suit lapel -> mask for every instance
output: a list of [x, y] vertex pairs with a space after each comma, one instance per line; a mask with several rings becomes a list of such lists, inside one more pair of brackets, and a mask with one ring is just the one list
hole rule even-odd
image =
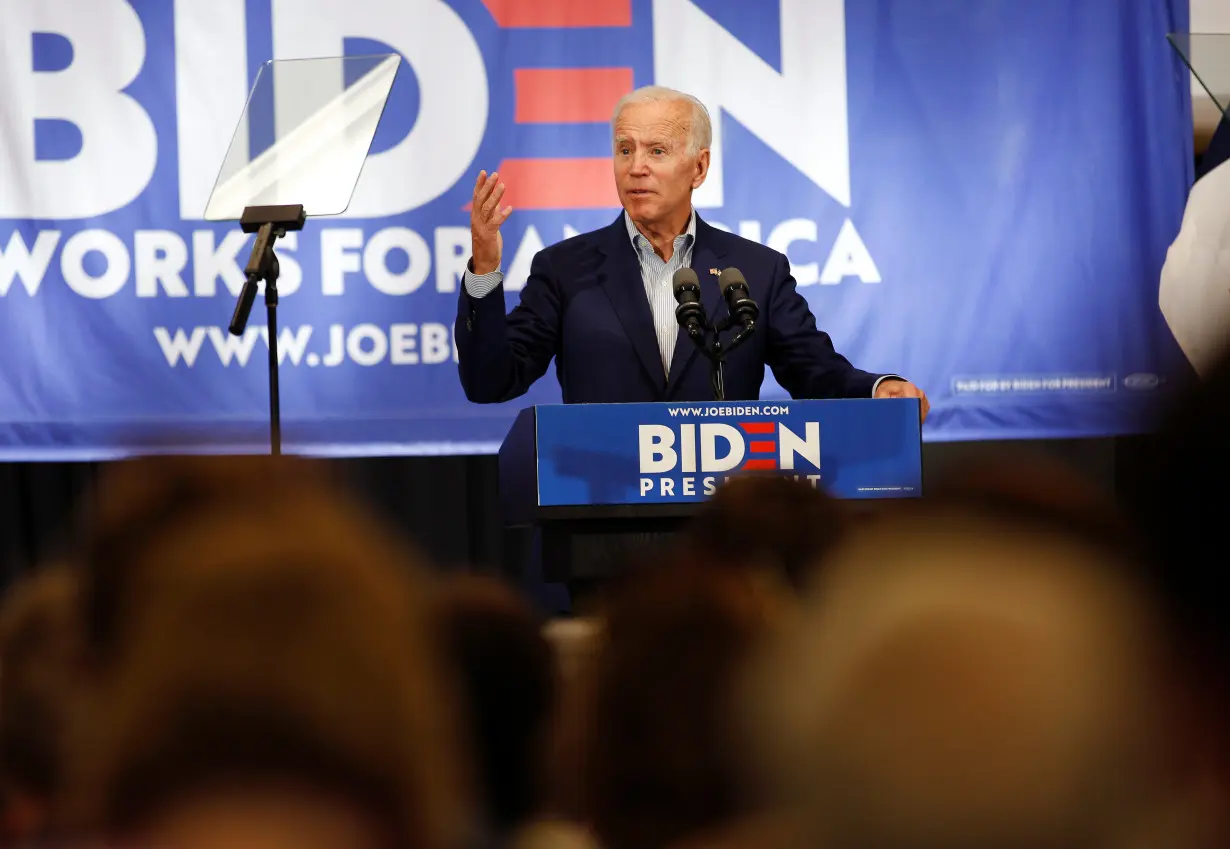
[[[715, 236], [717, 231], [702, 220], [698, 213], [696, 240], [690, 264], [700, 280], [702, 301], [706, 316], [712, 324], [726, 313], [722, 307], [717, 275], [712, 273], [713, 269], [721, 270], [721, 258], [725, 255]], [[708, 369], [708, 360], [700, 354], [699, 349], [686, 333], [680, 332], [676, 342], [667, 387], [667, 399], [674, 392], [685, 373], [699, 358]]]
[[635, 249], [628, 237], [622, 211], [620, 217], [609, 227], [602, 245], [604, 260], [598, 271], [599, 281], [643, 366], [656, 386], [664, 389], [666, 380], [656, 338], [654, 321], [645, 290]]

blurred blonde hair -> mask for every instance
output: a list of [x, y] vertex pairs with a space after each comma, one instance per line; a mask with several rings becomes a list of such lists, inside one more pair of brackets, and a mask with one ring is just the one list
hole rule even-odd
[[809, 596], [797, 629], [761, 662], [743, 698], [765, 773], [804, 821], [807, 840], [836, 849], [911, 847], [1124, 847], [1167, 820], [1173, 800], [1168, 747], [1164, 631], [1144, 595], [1121, 571], [1113, 551], [1047, 520], [1019, 520], [952, 505], [919, 508], [861, 528], [836, 550]]
[[[161, 809], [212, 785], [300, 778], [362, 804], [401, 844], [444, 849], [470, 838], [472, 809], [454, 686], [433, 636], [424, 565], [363, 508], [322, 481], [275, 464], [273, 479], [251, 474], [271, 467], [212, 469], [210, 464], [173, 464], [177, 491], [194, 493], [177, 510], [150, 523], [134, 505], [105, 504], [121, 494], [144, 491], [144, 510], [158, 507], [160, 461], [130, 467], [113, 490], [104, 485], [101, 535], [114, 534], [107, 555], [91, 565], [112, 581], [105, 663], [97, 668], [87, 721], [81, 724], [69, 812], [78, 828], [107, 835], [129, 834]], [[242, 483], [248, 491], [232, 495], [229, 483]]]

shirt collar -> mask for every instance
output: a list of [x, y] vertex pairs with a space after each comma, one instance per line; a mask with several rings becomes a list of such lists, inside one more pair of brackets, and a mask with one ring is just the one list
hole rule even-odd
[[[638, 247], [640, 243], [638, 240], [643, 240], [648, 248], [648, 241], [644, 236], [637, 228], [625, 209], [624, 214], [624, 220], [629, 237], [634, 247]], [[690, 245], [695, 242], [696, 230], [696, 224], [697, 216], [693, 208], [689, 217], [689, 223], [684, 233], [675, 239], [686, 238], [685, 245]]]

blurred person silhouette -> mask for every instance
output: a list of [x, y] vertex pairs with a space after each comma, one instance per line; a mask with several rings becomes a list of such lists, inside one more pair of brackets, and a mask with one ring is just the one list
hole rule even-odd
[[[440, 849], [470, 844], [475, 836], [475, 813], [468, 802], [465, 740], [456, 720], [456, 690], [437, 638], [422, 565], [361, 507], [309, 474], [261, 461], [244, 469], [168, 458], [135, 462], [102, 482], [96, 532], [112, 544], [83, 548], [98, 597], [86, 600], [86, 613], [95, 615], [96, 654], [84, 714], [74, 736], [75, 761], [64, 811], [76, 834], [119, 844], [187, 849], [226, 846], [232, 849], [389, 849], [406, 846]], [[144, 487], [147, 499], [115, 503]], [[172, 510], [164, 494], [169, 489], [181, 499]]]
[[1230, 728], [1225, 721], [1230, 709], [1230, 618], [1227, 614], [1223, 574], [1227, 556], [1218, 531], [1225, 519], [1223, 487], [1230, 476], [1230, 354], [1227, 350], [1209, 367], [1202, 381], [1159, 416], [1155, 435], [1142, 454], [1137, 485], [1129, 488], [1128, 504], [1134, 522], [1148, 542], [1150, 592], [1162, 606], [1182, 645], [1177, 666], [1183, 673], [1184, 691], [1188, 697], [1188, 753], [1192, 768], [1204, 775], [1210, 804], [1223, 812], [1223, 841], [1230, 844]]
[[1067, 463], [1046, 454], [1014, 448], [999, 448], [993, 454], [962, 464], [940, 475], [933, 475], [928, 484], [926, 501], [965, 506], [969, 509], [1025, 521], [1036, 521], [1090, 540], [1138, 564], [1142, 537], [1113, 495]]
[[1019, 515], [1001, 505], [975, 507], [959, 499], [914, 505], [859, 528], [831, 555], [790, 635], [761, 659], [742, 700], [755, 732], [760, 767], [798, 828], [799, 845], [843, 849], [1105, 849], [1140, 845], [1205, 846], [1207, 822], [1194, 818], [1174, 749], [1169, 646], [1159, 617], [1118, 551], [1045, 515]]
[[602, 606], [603, 638], [586, 682], [577, 770], [582, 819], [604, 849], [662, 849], [715, 838], [758, 814], [758, 801], [745, 782], [745, 770], [731, 738], [731, 702], [742, 665], [782, 616], [781, 598], [763, 590], [750, 574], [734, 570], [715, 570], [691, 561], [669, 561], [621, 577]]
[[850, 522], [846, 506], [809, 483], [784, 474], [751, 473], [735, 477], [717, 489], [686, 527], [678, 543], [681, 554], [703, 564], [759, 569], [775, 576], [787, 586], [800, 589], [807, 583], [811, 569], [841, 537]]
[[1226, 207], [1230, 199], [1230, 162], [1223, 161], [1211, 168], [1194, 184], [1188, 196], [1179, 232], [1168, 249], [1160, 277], [1157, 303], [1174, 338], [1196, 375], [1206, 379], [1222, 356], [1230, 337], [1230, 289], [1225, 285], [1230, 270], [1230, 215]]
[[77, 602], [78, 575], [68, 567], [48, 565], [11, 585], [0, 606], [0, 846], [16, 847], [49, 843], [56, 838], [55, 809], [64, 781], [67, 739], [80, 688], [81, 643]]
[[445, 657], [453, 666], [460, 685], [461, 705], [474, 751], [477, 790], [484, 808], [486, 828], [493, 846], [506, 846], [525, 839], [537, 820], [545, 817], [546, 758], [558, 695], [556, 660], [538, 618], [523, 598], [497, 579], [474, 576], [450, 576], [441, 582], [435, 604]]
[[[325, 464], [284, 456], [203, 456], [149, 455], [105, 465], [82, 513], [71, 557], [82, 569], [81, 605], [86, 649], [91, 666], [108, 662], [126, 624], [132, 619], [131, 604], [146, 584], [173, 579], [182, 557], [178, 552], [157, 563], [143, 554], [153, 542], [175, 535], [184, 524], [209, 520], [215, 523], [217, 537], [207, 544], [213, 549], [228, 544], [228, 529], [219, 526], [229, 517], [276, 509], [282, 499], [309, 493], [336, 496], [351, 517], [358, 515], [367, 522], [366, 512], [338, 489]], [[277, 525], [270, 523], [265, 536], [273, 540], [297, 533], [301, 524], [295, 516], [282, 515]], [[320, 530], [335, 533], [332, 524]]]
[[[602, 618], [597, 615], [555, 617], [545, 624], [542, 632], [553, 648], [559, 687], [548, 745], [546, 768], [545, 802], [548, 818], [540, 824], [535, 837], [551, 845], [595, 846], [593, 835], [582, 824], [585, 817], [579, 767], [585, 736], [588, 726], [586, 713], [596, 664], [604, 643], [605, 627]], [[552, 825], [558, 826], [553, 834], [549, 834]]]

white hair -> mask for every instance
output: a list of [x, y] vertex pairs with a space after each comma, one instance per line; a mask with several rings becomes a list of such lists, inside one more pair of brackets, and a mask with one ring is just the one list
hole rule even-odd
[[612, 118], [612, 130], [624, 108], [630, 105], [667, 102], [682, 102], [690, 105], [692, 114], [689, 123], [689, 154], [695, 156], [702, 150], [709, 148], [712, 142], [712, 126], [708, 111], [702, 102], [692, 95], [663, 86], [652, 85], [639, 88], [623, 96], [615, 107]]

